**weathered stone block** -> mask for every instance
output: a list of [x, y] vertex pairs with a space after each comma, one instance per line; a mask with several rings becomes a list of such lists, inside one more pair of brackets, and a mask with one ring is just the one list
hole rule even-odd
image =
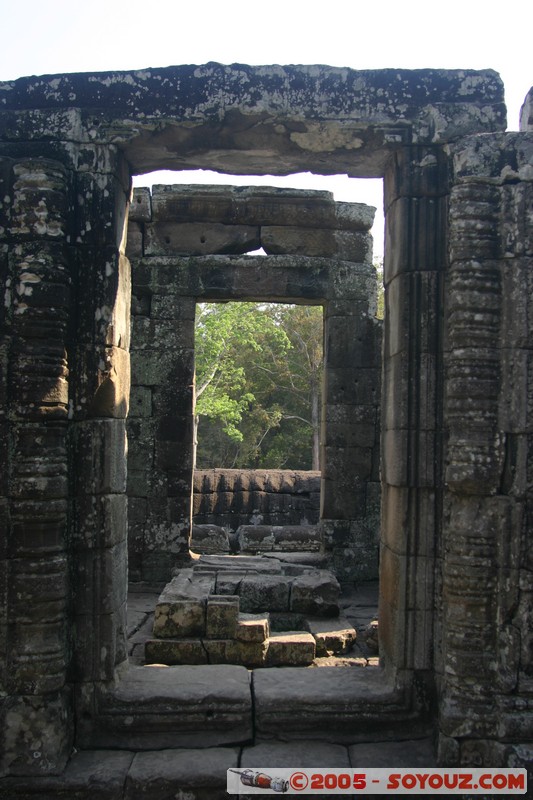
[[241, 600], [241, 610], [246, 613], [255, 613], [261, 611], [284, 611], [289, 609], [290, 580], [281, 576], [256, 574], [244, 577], [240, 585], [239, 593]]
[[180, 223], [173, 221], [158, 221], [146, 225], [144, 251], [146, 256], [173, 255], [235, 254], [245, 253], [260, 247], [259, 227], [254, 226], [230, 225], [218, 223], [192, 222], [188, 223]]
[[40, 776], [60, 773], [64, 768], [72, 749], [74, 728], [67, 689], [40, 697], [22, 696], [8, 698], [3, 719], [4, 741], [2, 760], [0, 766], [3, 775]]
[[125, 457], [126, 445], [125, 420], [118, 419], [108, 420], [90, 420], [81, 422], [74, 426], [74, 438], [78, 468], [76, 472], [76, 488], [78, 494], [119, 494], [124, 492], [126, 487], [126, 461]]
[[249, 740], [252, 735], [250, 677], [248, 671], [242, 666], [201, 664], [192, 666], [131, 667], [117, 686], [103, 696], [100, 711], [101, 724], [98, 731], [92, 734], [93, 741], [101, 741], [106, 747], [117, 746], [117, 742], [140, 749], [159, 749], [163, 747], [206, 747]]
[[333, 574], [324, 570], [317, 570], [304, 575], [293, 578], [290, 603], [290, 610], [293, 612], [324, 617], [329, 616], [338, 616], [339, 608], [340, 585]]
[[282, 526], [275, 526], [272, 528], [274, 535], [274, 550], [283, 552], [304, 551], [308, 552], [319, 551], [321, 547], [321, 535], [319, 530], [316, 526], [306, 525], [286, 525]]
[[194, 575], [192, 570], [182, 570], [165, 588], [156, 605], [154, 621], [154, 636], [164, 638], [188, 637], [205, 635], [207, 598], [213, 590], [215, 585], [215, 575]]
[[215, 595], [211, 594], [207, 601], [206, 626], [206, 634], [207, 638], [215, 639], [231, 639], [235, 638], [237, 626], [237, 621], [239, 613], [239, 597], [228, 595]]
[[151, 387], [137, 385], [131, 387], [129, 410], [129, 418], [150, 418], [152, 415], [152, 391]]
[[249, 614], [239, 613], [235, 635], [236, 639], [243, 642], [264, 642], [270, 635], [269, 614]]
[[243, 569], [241, 570], [223, 571], [218, 573], [216, 579], [216, 593], [219, 595], [236, 595], [240, 594], [240, 586], [242, 581], [247, 574], [247, 570]]
[[268, 649], [266, 661], [267, 666], [306, 666], [310, 665], [315, 657], [315, 639], [311, 634], [301, 631], [287, 631], [287, 632], [271, 635], [268, 640]]
[[268, 642], [245, 642], [233, 639], [218, 640], [216, 639], [206, 639], [203, 643], [208, 655], [209, 663], [214, 664], [228, 663], [229, 664], [240, 664], [250, 669], [264, 666], [267, 652]]
[[316, 656], [325, 656], [346, 653], [351, 649], [356, 640], [356, 631], [349, 621], [344, 618], [340, 618], [333, 620], [316, 619], [308, 618], [305, 622], [305, 627], [307, 631], [313, 635], [316, 643]]
[[205, 635], [206, 602], [199, 599], [191, 599], [187, 600], [174, 600], [170, 603], [158, 602], [155, 610], [154, 625], [154, 636], [164, 638], [199, 636]]
[[[243, 749], [240, 762], [241, 768], [254, 767], [259, 764], [268, 764], [276, 768], [291, 767], [296, 763], [302, 768], [308, 767], [312, 769], [318, 764], [327, 764], [332, 768], [351, 768], [347, 747], [327, 742], [314, 742], [310, 740], [302, 740], [304, 741], [278, 742], [265, 741]], [[372, 762], [368, 759], [364, 766]], [[382, 743], [376, 746], [381, 747]]]
[[153, 800], [173, 797], [176, 800], [223, 800], [227, 797], [226, 788], [227, 769], [238, 767], [239, 749], [234, 747], [213, 747], [206, 749], [185, 749], [181, 750], [171, 749], [158, 752], [136, 753], [125, 784], [124, 800]]
[[237, 531], [237, 538], [239, 545], [239, 550], [244, 553], [252, 553], [273, 551], [275, 540], [273, 529], [269, 526], [265, 525], [245, 525], [239, 527]]
[[208, 659], [206, 651], [200, 639], [179, 638], [181, 639], [151, 639], [146, 641], [145, 648], [145, 664], [151, 664], [185, 665], [202, 664], [208, 664]]
[[129, 220], [137, 222], [150, 222], [152, 217], [151, 202], [151, 193], [149, 188], [143, 187], [136, 188], [133, 191], [131, 202], [129, 209]]
[[192, 531], [191, 550], [197, 553], [206, 554], [229, 553], [229, 539], [227, 530], [221, 526], [204, 524], [205, 525], [192, 525]]

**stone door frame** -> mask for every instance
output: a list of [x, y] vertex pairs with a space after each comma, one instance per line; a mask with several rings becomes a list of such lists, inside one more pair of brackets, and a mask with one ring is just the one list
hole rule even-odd
[[[354, 177], [384, 177], [386, 223], [382, 449], [383, 511], [380, 575], [381, 670], [376, 673], [375, 724], [391, 710], [390, 686], [401, 693], [404, 713], [415, 713], [452, 665], [444, 648], [451, 607], [441, 585], [444, 456], [443, 301], [448, 264], [449, 143], [471, 134], [498, 132], [506, 127], [502, 85], [495, 73], [390, 70], [361, 72], [318, 67], [259, 67], [208, 65], [108, 75], [45, 76], [1, 84], [0, 196], [9, 198], [0, 211], [0, 262], [9, 292], [5, 392], [8, 415], [1, 428], [9, 470], [2, 482], [8, 538], [6, 545], [6, 707], [4, 728], [10, 735], [5, 767], [26, 775], [59, 772], [71, 749], [76, 713], [78, 734], [90, 742], [108, 698], [127, 667], [124, 629], [126, 604], [125, 425], [129, 385], [129, 263], [124, 253], [130, 175], [167, 167], [223, 169], [237, 173], [345, 172]], [[469, 561], [458, 540], [449, 538], [454, 557], [468, 568]], [[481, 169], [482, 157], [465, 165], [473, 174]], [[43, 748], [27, 747], [35, 732]], [[470, 735], [451, 726], [449, 736]], [[448, 584], [455, 567], [448, 555]], [[122, 707], [122, 724], [127, 726], [128, 710]], [[467, 699], [461, 685], [456, 693], [460, 701]]]
[[[379, 514], [375, 489], [379, 489], [379, 444], [380, 322], [375, 319], [377, 288], [375, 269], [369, 261], [346, 260], [346, 255], [368, 255], [371, 247], [368, 232], [373, 210], [359, 204], [335, 204], [330, 194], [249, 187], [238, 191], [237, 200], [245, 200], [247, 219], [261, 220], [264, 214], [291, 218], [290, 234], [303, 238], [303, 250], [314, 229], [297, 226], [302, 213], [332, 227], [321, 231], [334, 252], [337, 247], [333, 237], [346, 223], [341, 220], [352, 215], [351, 230], [342, 233], [341, 246], [346, 252], [336, 257], [286, 254], [257, 256], [243, 255], [174, 255], [169, 241], [180, 232], [180, 223], [172, 217], [172, 210], [187, 202], [201, 208], [207, 196], [209, 214], [216, 218], [218, 205], [224, 208], [236, 200], [230, 187], [201, 187], [184, 185], [154, 188], [158, 211], [152, 211], [149, 190], [136, 191], [133, 200], [133, 237], [164, 242], [156, 247], [129, 249], [133, 267], [132, 286], [136, 296], [132, 335], [132, 382], [142, 395], [142, 416], [129, 423], [129, 452], [135, 450], [128, 481], [128, 494], [140, 511], [153, 505], [146, 524], [151, 541], [145, 551], [144, 580], [168, 580], [173, 566], [188, 558], [192, 517], [192, 439], [195, 307], [198, 302], [271, 302], [319, 305], [323, 308], [324, 370], [322, 396], [321, 461], [322, 465], [320, 527], [335, 572], [341, 580], [352, 581], [376, 576]], [[194, 222], [181, 224], [200, 238], [210, 239], [211, 223]], [[231, 236], [232, 224], [224, 221], [225, 236]], [[140, 228], [139, 218], [152, 221], [148, 228]], [[286, 230], [267, 227], [267, 232]], [[153, 483], [152, 497], [147, 488]]]

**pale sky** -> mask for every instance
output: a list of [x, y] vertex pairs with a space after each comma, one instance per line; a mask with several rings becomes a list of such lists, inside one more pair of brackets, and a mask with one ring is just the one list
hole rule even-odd
[[[2, 43], [0, 50], [0, 81], [25, 76], [66, 72], [127, 70], [212, 61], [253, 64], [325, 64], [356, 69], [401, 68], [439, 68], [494, 69], [499, 72], [505, 85], [509, 130], [517, 130], [520, 106], [533, 83], [533, 59], [531, 43], [533, 3], [522, 0], [508, 0], [501, 4], [463, 0], [431, 3], [426, 0], [381, 0], [335, 0], [319, 3], [309, 0], [269, 0], [263, 3], [252, 3], [248, 0], [142, 0], [17, 0], [0, 0]], [[271, 184], [333, 190], [336, 199], [368, 203], [379, 207], [374, 231], [376, 256], [382, 255], [382, 202], [381, 181], [305, 175], [282, 178], [240, 179], [169, 173], [135, 178], [135, 185], [150, 185], [157, 182], [212, 181]]]

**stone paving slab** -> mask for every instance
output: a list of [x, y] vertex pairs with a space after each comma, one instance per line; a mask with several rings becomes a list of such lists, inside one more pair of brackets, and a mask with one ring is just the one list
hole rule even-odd
[[226, 769], [238, 767], [240, 748], [207, 748], [209, 749], [164, 750], [157, 752], [136, 753], [126, 780], [124, 800], [191, 800], [227, 800], [226, 787]]
[[6, 800], [29, 798], [36, 800], [123, 800], [123, 791], [126, 777], [134, 759], [134, 753], [129, 751], [90, 750], [75, 752], [62, 775], [39, 778], [28, 778], [22, 777], [4, 778], [0, 780], [0, 797]]
[[431, 740], [427, 738], [415, 740], [362, 743], [348, 747], [351, 768], [363, 767], [368, 768], [409, 767], [431, 767], [436, 766], [435, 752]]
[[246, 768], [273, 766], [280, 768], [297, 767], [324, 767], [339, 768], [350, 767], [348, 750], [346, 746], [331, 743], [308, 740], [303, 741], [277, 742], [261, 742], [254, 746], [244, 748], [241, 757], [240, 766]]

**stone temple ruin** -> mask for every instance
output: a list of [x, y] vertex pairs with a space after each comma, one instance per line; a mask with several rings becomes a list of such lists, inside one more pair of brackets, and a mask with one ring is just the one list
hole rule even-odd
[[[397, 764], [402, 741], [416, 764], [533, 767], [532, 495], [533, 90], [522, 108], [521, 131], [507, 134], [502, 82], [494, 71], [380, 70], [209, 64], [132, 72], [31, 77], [0, 84], [0, 270], [3, 286], [0, 441], [1, 653], [0, 796], [17, 797], [225, 797], [225, 769], [261, 765], [387, 766]], [[324, 308], [325, 352], [321, 475], [307, 476], [206, 474], [192, 478], [193, 306], [198, 301], [244, 299], [318, 304]], [[371, 266], [371, 211], [363, 205], [336, 203], [329, 193], [230, 187], [156, 187], [131, 193], [131, 175], [162, 169], [205, 168], [238, 175], [311, 173], [383, 178], [386, 221], [384, 325], [375, 320], [375, 275]], [[309, 666], [339, 611], [339, 587], [379, 577], [379, 667]], [[131, 585], [166, 585], [155, 612], [154, 634], [145, 644], [149, 667], [127, 657], [128, 568]], [[297, 656], [271, 627], [270, 614], [301, 615]], [[202, 526], [228, 528], [240, 551], [209, 554], [214, 539]], [[267, 256], [247, 255], [262, 244]]]

